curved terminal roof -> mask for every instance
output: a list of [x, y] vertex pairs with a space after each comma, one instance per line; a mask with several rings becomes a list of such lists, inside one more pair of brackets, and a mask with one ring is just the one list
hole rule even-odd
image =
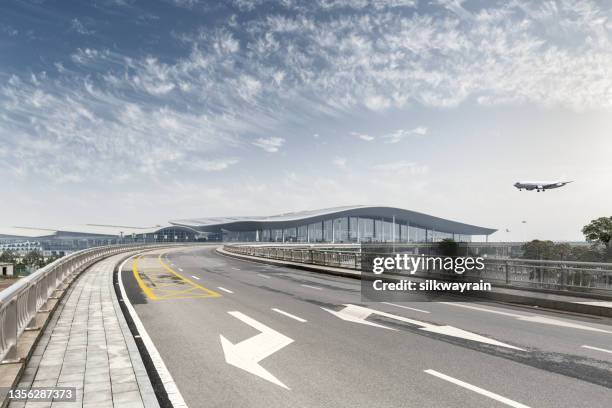
[[214, 217], [186, 219], [170, 221], [170, 224], [194, 228], [203, 231], [218, 231], [222, 229], [233, 231], [247, 231], [259, 229], [266, 229], [289, 228], [308, 223], [312, 223], [331, 218], [347, 216], [390, 219], [394, 216], [397, 221], [408, 222], [412, 225], [436, 231], [468, 235], [491, 235], [496, 229], [482, 227], [445, 219], [409, 210], [394, 207], [357, 205], [287, 213], [264, 217], [251, 216], [239, 217]]

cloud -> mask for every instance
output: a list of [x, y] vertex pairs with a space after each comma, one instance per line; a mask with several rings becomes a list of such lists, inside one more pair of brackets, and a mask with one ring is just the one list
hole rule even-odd
[[71, 29], [82, 35], [90, 35], [94, 34], [94, 31], [87, 29], [83, 23], [78, 19], [74, 17], [71, 21]]
[[285, 139], [280, 137], [271, 137], [267, 138], [257, 138], [252, 144], [270, 153], [274, 153], [279, 151], [280, 147], [285, 143]]
[[240, 160], [233, 158], [229, 158], [225, 159], [207, 160], [196, 162], [192, 165], [196, 169], [200, 169], [206, 171], [221, 171], [226, 169], [233, 165], [237, 164]]
[[375, 137], [371, 136], [370, 135], [356, 132], [351, 132], [351, 135], [356, 137], [364, 141], [369, 142], [375, 140]]
[[427, 127], [420, 126], [412, 129], [399, 129], [389, 134], [383, 136], [383, 139], [385, 139], [385, 143], [393, 144], [398, 143], [407, 137], [414, 136], [421, 136], [426, 135], [428, 131]]
[[[611, 111], [612, 61], [610, 11], [595, 2], [487, 2], [465, 9], [461, 1], [433, 2], [416, 14], [414, 1], [390, 0], [324, 0], [308, 2], [261, 0], [241, 0], [228, 12], [197, 7], [205, 23], [172, 27], [173, 53], [162, 47], [114, 47], [116, 38], [93, 38], [85, 46], [80, 43], [67, 55], [55, 53], [36, 59], [49, 62], [47, 67], [29, 70], [0, 67], [0, 143], [13, 153], [2, 164], [17, 178], [70, 183], [107, 182], [108, 167], [127, 180], [170, 178], [177, 174], [176, 161], [212, 156], [235, 157], [233, 149], [253, 145], [269, 152], [277, 152], [298, 133], [318, 120], [333, 125], [356, 115], [376, 119], [390, 111], [411, 112], [413, 107], [450, 109], [469, 102], [485, 107], [497, 105], [523, 105], [576, 110]], [[351, 134], [366, 142], [378, 139], [390, 143], [429, 133], [424, 126], [377, 137], [355, 132]], [[88, 20], [72, 19], [70, 28], [82, 34], [93, 33]], [[151, 42], [156, 38], [135, 25], [133, 34]], [[0, 26], [15, 42], [22, 34], [8, 26]], [[180, 1], [181, 5], [196, 5], [196, 1]], [[27, 144], [39, 142], [33, 150]], [[19, 44], [27, 51], [25, 39]], [[324, 139], [332, 145], [332, 136]]]

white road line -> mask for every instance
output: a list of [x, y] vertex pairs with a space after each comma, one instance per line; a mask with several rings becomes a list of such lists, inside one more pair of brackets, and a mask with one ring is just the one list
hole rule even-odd
[[191, 277], [197, 280], [200, 280], [200, 278], [196, 276], [192, 275], [191, 276]]
[[240, 268], [232, 267], [233, 271], [234, 270], [240, 271], [241, 269]]
[[121, 275], [125, 264], [134, 257], [140, 255], [140, 252], [125, 260], [120, 266], [118, 272], [118, 280], [121, 294], [125, 305], [134, 323], [148, 353], [168, 395], [168, 397], [173, 407], [178, 408], [187, 406], [178, 388], [153, 342], [146, 330], [142, 322], [137, 314], [126, 293]]
[[519, 318], [524, 317], [528, 317], [527, 315], [505, 312], [486, 308], [469, 305], [460, 303], [446, 302], [438, 302], [438, 303], [447, 305], [452, 306], [460, 307], [485, 312], [512, 317]]
[[512, 407], [519, 408], [529, 408], [528, 406], [512, 400], [502, 396], [457, 379], [441, 373], [431, 369], [427, 369], [429, 370], [424, 370], [424, 372], [439, 378], [455, 384], [500, 402]]
[[381, 302], [381, 303], [401, 308], [407, 309], [424, 313], [431, 313], [428, 311], [419, 309], [396, 304], [388, 302]]
[[612, 308], [612, 302], [608, 301], [584, 301], [582, 302], [571, 302], [573, 303], [589, 305], [593, 305], [598, 306]]
[[178, 268], [179, 271], [183, 272], [183, 269], [182, 268]]
[[219, 290], [220, 288], [220, 290], [230, 294], [233, 294], [234, 292], [230, 290], [223, 287], [218, 287]]
[[583, 348], [599, 351], [612, 354], [612, 350], [605, 349], [591, 346], [585, 345], [580, 346]]
[[304, 319], [289, 313], [282, 310], [276, 308], [272, 308], [271, 310], [300, 322], [304, 323], [308, 321]]
[[268, 276], [263, 274], [259, 274], [257, 275], [263, 278], [270, 279], [270, 276]]
[[310, 285], [304, 284], [299, 285], [301, 286], [317, 290], [322, 290], [322, 288], [320, 287], [318, 287]]
[[505, 312], [457, 303], [439, 302], [440, 303], [460, 307], [506, 316], [515, 318], [521, 321], [544, 324], [570, 328], [581, 330], [612, 334], [612, 331], [589, 326], [573, 322], [540, 315], [527, 315]]

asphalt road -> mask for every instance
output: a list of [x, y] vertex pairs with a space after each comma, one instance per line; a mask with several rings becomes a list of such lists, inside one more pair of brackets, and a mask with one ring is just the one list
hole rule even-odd
[[612, 407], [612, 323], [610, 319], [552, 312], [489, 302], [467, 303], [361, 303], [359, 281], [228, 258], [214, 252], [214, 247], [199, 247], [147, 254], [136, 262], [140, 284], [132, 271], [132, 263], [126, 264], [122, 278], [131, 301], [188, 405], [192, 407], [396, 407]]

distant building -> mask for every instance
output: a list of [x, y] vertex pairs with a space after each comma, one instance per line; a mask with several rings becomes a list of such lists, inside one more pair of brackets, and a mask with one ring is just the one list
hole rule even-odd
[[43, 249], [41, 243], [37, 241], [23, 241], [7, 242], [3, 242], [0, 239], [0, 253], [4, 251], [10, 251], [14, 253], [19, 256], [23, 256], [29, 252], [34, 251], [38, 251], [43, 252]]
[[36, 242], [44, 254], [59, 254], [98, 245], [139, 242], [180, 242], [213, 241], [326, 243], [400, 242], [438, 242], [446, 238], [453, 239], [458, 242], [471, 242], [473, 236], [488, 236], [497, 230], [476, 226], [399, 208], [376, 206], [348, 206], [308, 211], [294, 212], [271, 216], [250, 216], [196, 218], [171, 221], [164, 226], [150, 227], [134, 227], [91, 224], [53, 229], [25, 228], [0, 228], [0, 245], [14, 245]]
[[376, 206], [347, 206], [316, 210], [296, 212], [266, 217], [221, 217], [186, 219], [169, 222], [174, 225], [193, 228], [219, 240], [227, 241], [290, 242], [313, 243], [407, 242], [438, 242], [446, 238], [453, 239], [458, 242], [470, 242], [473, 236], [487, 236], [495, 232], [495, 229], [476, 226], [399, 208]]
[[0, 262], [0, 272], [2, 277], [13, 276], [14, 274], [14, 268], [13, 264], [9, 263], [4, 263]]

